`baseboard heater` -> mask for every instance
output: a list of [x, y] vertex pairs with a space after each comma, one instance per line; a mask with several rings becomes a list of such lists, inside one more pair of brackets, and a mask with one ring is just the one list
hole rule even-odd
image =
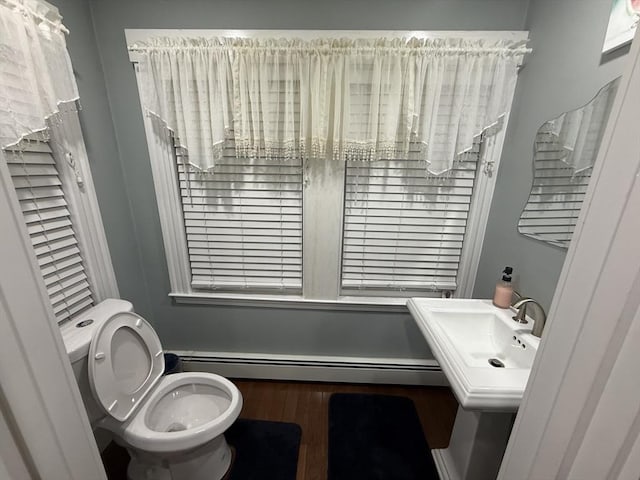
[[280, 380], [338, 382], [441, 386], [448, 385], [445, 377], [436, 361], [427, 359], [414, 359], [308, 356], [242, 353], [228, 352], [172, 351], [181, 357], [185, 371], [205, 371], [231, 378], [269, 379]]

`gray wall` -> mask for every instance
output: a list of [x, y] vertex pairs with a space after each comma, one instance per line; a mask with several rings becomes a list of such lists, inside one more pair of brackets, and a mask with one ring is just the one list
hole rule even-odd
[[90, 151], [96, 156], [94, 175], [118, 279], [124, 297], [132, 300], [138, 310], [152, 321], [166, 348], [224, 351], [357, 356], [429, 358], [430, 354], [425, 342], [408, 314], [396, 314], [192, 306], [173, 306], [167, 295], [170, 289], [134, 71], [128, 59], [124, 36], [124, 28], [248, 28], [291, 29], [372, 29], [519, 30], [524, 27], [527, 0], [402, 0], [390, 1], [350, 0], [309, 1], [304, 0], [134, 1], [127, 0], [89, 1], [91, 20], [86, 4], [79, 0], [54, 0], [71, 31], [70, 48], [85, 109], [81, 114]]
[[597, 0], [530, 0], [526, 26], [530, 33], [532, 52], [526, 60], [526, 65], [519, 75], [514, 106], [509, 124], [474, 292], [474, 297], [491, 297], [502, 267], [509, 264], [515, 268], [515, 286], [525, 295], [538, 299], [548, 311], [567, 251], [520, 235], [517, 231], [518, 219], [528, 197], [532, 180], [532, 160], [534, 136], [541, 124], [565, 111], [574, 109], [588, 102], [604, 84], [622, 74], [627, 47], [602, 59], [601, 52], [611, 5], [611, 1]]

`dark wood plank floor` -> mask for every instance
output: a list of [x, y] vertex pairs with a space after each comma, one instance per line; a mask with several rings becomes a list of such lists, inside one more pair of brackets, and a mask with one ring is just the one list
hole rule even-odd
[[448, 445], [457, 408], [457, 402], [449, 389], [440, 387], [421, 387], [377, 385], [340, 384], [245, 380], [233, 379], [243, 395], [244, 405], [241, 414], [242, 418], [269, 420], [297, 423], [302, 427], [302, 436], [298, 466], [297, 480], [327, 480], [328, 422], [328, 406], [329, 398], [332, 393], [367, 393], [405, 396], [412, 399], [420, 417], [425, 436], [431, 448], [444, 448]]
[[[457, 408], [457, 402], [449, 389], [441, 387], [413, 387], [407, 386], [313, 383], [276, 381], [264, 381], [232, 379], [242, 393], [244, 402], [240, 417], [245, 418], [298, 423], [303, 430], [299, 455], [297, 480], [327, 480], [328, 442], [328, 408], [329, 398], [332, 393], [366, 393], [405, 396], [412, 399], [419, 414], [425, 436], [431, 448], [444, 448], [448, 445]], [[129, 458], [124, 449], [111, 444], [102, 454], [109, 480], [126, 480], [126, 468]]]

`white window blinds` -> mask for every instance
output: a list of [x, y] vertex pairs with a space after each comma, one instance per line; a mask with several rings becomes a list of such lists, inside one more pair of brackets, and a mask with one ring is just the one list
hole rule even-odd
[[286, 161], [282, 158], [250, 159], [236, 157], [234, 141], [230, 140], [225, 143], [224, 155], [210, 175], [194, 172], [189, 168], [186, 150], [176, 148], [179, 183], [192, 277], [192, 288], [197, 289], [214, 289], [222, 291], [236, 291], [267, 292], [300, 293], [302, 288], [302, 167], [301, 159]]
[[480, 144], [476, 142], [472, 151], [463, 155], [448, 175], [441, 178], [425, 176], [424, 161], [405, 159], [371, 162], [349, 162], [346, 169], [341, 294], [349, 294], [399, 291], [414, 292], [456, 290], [457, 275], [466, 229], [480, 152]]
[[45, 134], [35, 134], [6, 150], [5, 155], [27, 228], [56, 318], [59, 323], [74, 316], [93, 305], [93, 295], [86, 275], [81, 253], [73, 226], [55, 159]]

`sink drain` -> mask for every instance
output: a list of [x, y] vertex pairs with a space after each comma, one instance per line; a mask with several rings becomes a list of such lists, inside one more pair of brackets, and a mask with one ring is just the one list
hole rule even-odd
[[505, 366], [503, 362], [498, 359], [494, 358], [490, 358], [488, 361], [489, 364], [494, 367], [499, 368], [504, 368]]

